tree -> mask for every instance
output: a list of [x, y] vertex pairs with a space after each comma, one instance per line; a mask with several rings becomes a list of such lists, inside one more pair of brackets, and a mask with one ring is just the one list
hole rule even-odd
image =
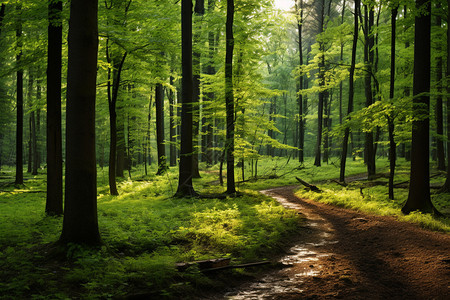
[[157, 144], [158, 166], [157, 175], [161, 175], [165, 173], [167, 169], [166, 154], [165, 150], [164, 131], [164, 94], [163, 87], [161, 83], [157, 83], [155, 89], [155, 95], [156, 117], [156, 126]]
[[[364, 4], [364, 52], [364, 59], [366, 67], [364, 78], [364, 82], [366, 102], [366, 108], [373, 104], [373, 100], [372, 79], [374, 67], [374, 34], [373, 30], [374, 24], [374, 8], [372, 4]], [[376, 154], [374, 150], [374, 139], [373, 132], [370, 131], [365, 133], [365, 145], [364, 149], [365, 153], [365, 161], [367, 165], [368, 177], [370, 180], [376, 174], [376, 167], [375, 162]]]
[[226, 140], [225, 144], [227, 165], [227, 194], [232, 194], [236, 193], [234, 171], [234, 149], [235, 111], [233, 93], [233, 61], [234, 39], [233, 32], [234, 10], [234, 0], [227, 0], [226, 30], [226, 48], [225, 71], [225, 91], [226, 113]]
[[[394, 178], [396, 162], [396, 146], [394, 138], [394, 117], [392, 114], [387, 116], [388, 120], [389, 149], [390, 172], [389, 181], [389, 199], [394, 200]], [[391, 11], [391, 47], [390, 70], [390, 88], [389, 97], [392, 102], [394, 98], [395, 86], [395, 57], [396, 49], [395, 45], [396, 39], [396, 19], [398, 11], [398, 6], [394, 6]]]
[[192, 160], [193, 152], [193, 104], [192, 106], [193, 90], [192, 61], [192, 2], [189, 0], [182, 0], [181, 5], [181, 17], [182, 39], [182, 92], [181, 129], [180, 153], [179, 172], [179, 181], [176, 196], [193, 196], [197, 195], [192, 185], [193, 169], [193, 164]]
[[[354, 92], [354, 78], [356, 59], [356, 54], [358, 37], [359, 27], [359, 14], [360, 0], [355, 0], [354, 7], [354, 28], [353, 37], [352, 52], [350, 69], [349, 76], [349, 94], [347, 119], [351, 119], [349, 115], [353, 112]], [[350, 128], [346, 126], [345, 130], [342, 147], [340, 166], [340, 181], [343, 182], [345, 181], [345, 167], [347, 155], [348, 145], [348, 141], [350, 134]]]
[[47, 123], [46, 127], [47, 135], [47, 184], [46, 213], [50, 215], [61, 215], [63, 212], [63, 188], [62, 165], [62, 148], [61, 113], [61, 76], [62, 54], [62, 24], [61, 15], [63, 7], [62, 1], [49, 1], [48, 6], [48, 17], [49, 21], [48, 30], [48, 48], [47, 71]]
[[[442, 87], [442, 81], [443, 61], [441, 53], [442, 49], [440, 41], [438, 41], [436, 50], [437, 54], [436, 63], [436, 78], [437, 92], [435, 109], [436, 127], [436, 153], [438, 165], [438, 170], [445, 171], [445, 156], [443, 134], [443, 110]], [[442, 19], [439, 13], [436, 16], [436, 24], [437, 29], [440, 29], [442, 25]], [[440, 3], [436, 3], [436, 8], [439, 12], [442, 8]]]
[[[325, 46], [323, 41], [319, 41], [320, 60], [318, 73], [319, 85], [321, 88], [319, 91], [318, 116], [317, 138], [316, 143], [315, 153], [315, 157], [314, 166], [321, 166], [321, 152], [322, 144], [323, 122], [323, 118], [324, 102], [326, 102], [327, 92], [324, 88], [325, 84], [325, 50], [324, 48]], [[319, 16], [318, 14], [319, 22], [319, 26], [318, 30], [319, 34], [323, 33], [324, 28], [325, 16], [325, 0], [322, 0], [319, 4]]]
[[[301, 92], [299, 92], [303, 89], [304, 83], [304, 75], [300, 74], [299, 78], [298, 87], [298, 106], [299, 112], [298, 125], [299, 139], [298, 143], [299, 143], [298, 147], [299, 151], [299, 162], [302, 163], [304, 162], [304, 138], [305, 128], [303, 102], [303, 96]], [[303, 16], [303, 0], [295, 1], [295, 5], [297, 13], [298, 42], [299, 60], [300, 65], [303, 65], [303, 42], [302, 35], [303, 21], [304, 23]]]
[[413, 121], [412, 134], [411, 157], [411, 169], [408, 199], [402, 209], [402, 212], [406, 214], [417, 210], [429, 213], [438, 213], [431, 201], [430, 195], [429, 176], [429, 139], [430, 81], [430, 57], [431, 23], [431, 5], [429, 1], [423, 0], [416, 0], [416, 8], [419, 13], [415, 16], [414, 55], [413, 96], [413, 113], [415, 117]]
[[17, 42], [16, 57], [17, 70], [16, 75], [16, 97], [17, 101], [16, 106], [16, 168], [16, 173], [15, 184], [18, 185], [23, 184], [23, 69], [21, 65], [22, 55], [22, 21], [20, 16], [22, 8], [22, 4], [18, 3], [16, 6], [16, 11], [18, 12], [18, 16], [16, 22], [16, 38]]
[[62, 233], [59, 242], [66, 243], [75, 243], [93, 245], [98, 245], [101, 241], [98, 227], [97, 210], [97, 200], [95, 140], [95, 108], [98, 42], [98, 21], [97, 17], [98, 1], [94, 0], [71, 0], [70, 11], [68, 43], [67, 107], [66, 132], [66, 168], [65, 191], [65, 207]]

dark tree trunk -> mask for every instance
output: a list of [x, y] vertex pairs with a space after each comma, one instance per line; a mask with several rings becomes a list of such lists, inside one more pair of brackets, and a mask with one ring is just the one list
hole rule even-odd
[[[364, 57], [366, 68], [364, 79], [365, 92], [366, 102], [366, 108], [373, 104], [372, 76], [374, 60], [374, 38], [373, 34], [374, 20], [374, 12], [373, 7], [368, 7], [368, 5], [364, 5], [365, 14], [364, 19], [364, 28], [365, 26], [364, 34], [364, 38], [365, 42], [364, 47]], [[367, 132], [365, 135], [365, 145], [364, 150], [365, 156], [364, 156], [367, 166], [368, 178], [372, 179], [376, 172], [374, 142], [373, 132]]]
[[[355, 0], [354, 17], [354, 29], [353, 36], [352, 53], [350, 69], [349, 74], [349, 95], [348, 106], [347, 117], [348, 119], [350, 114], [353, 110], [354, 90], [354, 78], [356, 58], [356, 53], [358, 37], [359, 26], [358, 17], [359, 14], [360, 0]], [[342, 146], [342, 150], [340, 166], [340, 181], [343, 182], [345, 181], [345, 168], [347, 155], [348, 145], [348, 141], [350, 133], [350, 128], [346, 127]]]
[[[110, 140], [109, 163], [108, 174], [110, 190], [110, 195], [118, 195], [118, 192], [116, 184], [117, 166], [118, 158], [117, 152], [119, 148], [118, 145], [117, 114], [116, 108], [120, 83], [121, 74], [124, 63], [128, 53], [126, 51], [118, 63], [117, 59], [112, 58], [110, 52], [109, 39], [106, 40], [106, 53], [107, 61], [114, 66], [114, 69], [108, 68], [108, 79], [107, 86], [108, 104], [110, 120]], [[125, 143], [123, 139], [121, 143]], [[122, 127], [122, 134], [123, 132], [123, 125]], [[122, 177], [123, 175], [123, 168], [122, 170]]]
[[233, 33], [234, 11], [234, 0], [227, 0], [226, 36], [226, 50], [225, 73], [225, 91], [226, 113], [226, 141], [225, 145], [227, 161], [227, 194], [236, 194], [234, 168], [234, 156], [235, 122], [235, 113], [233, 87], [233, 61], [234, 39]]
[[[342, 80], [339, 85], [339, 124], [342, 125], [343, 117], [342, 107], [343, 97], [343, 85]], [[344, 22], [345, 12], [346, 4], [346, 0], [344, 0], [342, 5], [341, 24], [341, 26]], [[340, 46], [340, 62], [344, 63], [343, 62], [343, 53], [344, 45], [343, 42]]]
[[29, 109], [30, 110], [29, 115], [29, 129], [28, 152], [28, 159], [27, 163], [28, 163], [27, 173], [33, 174], [33, 162], [34, 152], [33, 137], [35, 134], [35, 113], [33, 109], [33, 98], [32, 100], [33, 95], [34, 75], [31, 69], [28, 72], [28, 78], [27, 97]]
[[193, 109], [192, 105], [193, 99], [192, 47], [192, 2], [189, 0], [182, 0], [181, 4], [182, 52], [182, 99], [181, 120], [180, 137], [181, 135], [180, 152], [179, 175], [179, 182], [176, 194], [178, 196], [194, 196], [197, 194], [194, 189], [192, 184], [193, 170]]
[[21, 65], [22, 51], [22, 21], [20, 17], [22, 8], [22, 4], [17, 4], [16, 9], [19, 16], [17, 20], [16, 29], [16, 37], [17, 41], [16, 58], [17, 67], [18, 69], [16, 73], [17, 78], [16, 81], [16, 97], [17, 101], [16, 106], [16, 168], [16, 173], [15, 184], [18, 185], [23, 184], [23, 70]]
[[62, 1], [50, 1], [48, 7], [48, 16], [49, 20], [48, 31], [48, 50], [47, 73], [47, 116], [46, 120], [47, 148], [47, 189], [46, 208], [45, 210], [48, 215], [61, 215], [63, 212], [63, 196], [62, 141], [61, 116], [61, 85], [62, 51], [62, 26], [61, 15], [63, 7]]
[[[297, 103], [298, 101], [298, 111], [299, 115], [298, 120], [298, 144], [299, 162], [302, 163], [304, 162], [304, 120], [303, 97], [301, 91], [304, 85], [304, 76], [302, 73], [299, 77]], [[302, 34], [303, 22], [303, 0], [299, 0], [295, 2], [296, 6], [297, 16], [298, 40], [299, 62], [299, 66], [303, 65], [303, 38]]]
[[324, 139], [323, 146], [323, 161], [324, 163], [328, 163], [329, 155], [329, 146], [330, 148], [329, 139], [329, 123], [330, 119], [329, 116], [330, 112], [329, 107], [331, 99], [329, 96], [329, 92], [327, 90], [324, 95], [324, 108], [323, 123], [324, 127], [323, 134], [323, 141]]
[[166, 155], [165, 151], [164, 128], [164, 93], [162, 83], [157, 83], [155, 89], [155, 95], [156, 117], [156, 129], [157, 145], [158, 165], [158, 169], [156, 175], [161, 175], [165, 173], [167, 169]]
[[97, 15], [98, 5], [97, 0], [71, 0], [68, 43], [67, 105], [66, 140], [66, 159], [65, 208], [62, 233], [60, 239], [61, 243], [73, 243], [93, 245], [97, 245], [101, 243], [98, 226], [97, 211], [96, 160], [95, 149], [95, 109], [98, 39]]
[[[396, 163], [396, 148], [394, 130], [394, 118], [392, 115], [388, 115], [388, 124], [389, 146], [389, 159], [390, 163], [389, 186], [389, 199], [394, 200], [394, 179]], [[395, 84], [395, 56], [396, 50], [395, 46], [396, 36], [396, 19], [398, 11], [398, 7], [392, 8], [391, 17], [391, 54], [390, 77], [390, 99], [392, 103], [394, 98]]]
[[429, 1], [423, 0], [416, 0], [416, 7], [423, 10], [424, 13], [415, 17], [414, 69], [413, 84], [413, 114], [416, 116], [423, 116], [422, 120], [413, 120], [412, 133], [411, 160], [411, 173], [409, 190], [409, 194], [406, 202], [401, 211], [407, 214], [413, 211], [417, 210], [430, 213], [436, 212], [430, 197], [429, 168], [429, 120], [430, 98], [429, 94], [430, 88], [430, 46], [431, 24], [431, 5]]
[[[438, 165], [438, 170], [445, 171], [445, 156], [443, 136], [443, 110], [442, 87], [442, 81], [443, 61], [442, 57], [439, 53], [436, 59], [436, 72], [437, 92], [436, 105], [435, 109], [436, 121], [436, 153]], [[441, 28], [442, 24], [441, 16], [438, 13], [436, 16], [436, 27]], [[442, 49], [441, 45], [439, 41], [437, 41], [437, 47], [436, 52], [440, 53]], [[436, 7], [439, 12], [442, 8], [440, 3], [436, 3]]]
[[[176, 166], [176, 159], [177, 161], [176, 152], [176, 130], [174, 118], [174, 107], [175, 103], [174, 94], [172, 90], [173, 89], [169, 89], [169, 96], [168, 94], [169, 102], [169, 124], [170, 146], [169, 150], [170, 162], [170, 166]], [[171, 75], [170, 80], [170, 85], [173, 86], [173, 81], [174, 79]]]
[[[316, 142], [315, 153], [315, 157], [314, 166], [321, 166], [321, 157], [323, 125], [323, 120], [324, 100], [326, 91], [324, 90], [325, 82], [325, 59], [324, 55], [325, 50], [324, 47], [323, 42], [319, 42], [319, 50], [321, 53], [321, 58], [320, 58], [318, 74], [319, 84], [320, 92], [319, 90], [318, 116], [317, 137]], [[324, 28], [325, 8], [325, 0], [322, 0], [320, 6], [321, 4], [319, 19], [319, 34], [323, 32]]]

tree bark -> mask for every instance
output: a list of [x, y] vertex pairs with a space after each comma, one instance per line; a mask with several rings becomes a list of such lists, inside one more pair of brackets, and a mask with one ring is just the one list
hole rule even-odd
[[181, 135], [180, 148], [179, 181], [176, 196], [182, 197], [185, 196], [197, 196], [192, 184], [193, 170], [193, 164], [192, 160], [193, 154], [193, 109], [192, 105], [193, 99], [192, 47], [192, 2], [189, 0], [182, 0], [181, 4], [182, 54], [182, 99], [181, 120], [180, 137]]
[[[389, 199], [394, 200], [394, 179], [396, 163], [396, 149], [394, 129], [394, 118], [391, 114], [387, 116], [388, 122], [389, 148], [390, 173], [389, 176]], [[396, 37], [396, 19], [398, 11], [398, 7], [394, 7], [391, 12], [391, 54], [390, 77], [390, 100], [392, 103], [394, 98], [395, 84], [395, 57], [396, 49], [395, 45]]]
[[[359, 14], [360, 0], [355, 0], [354, 17], [354, 29], [353, 36], [352, 53], [350, 69], [349, 74], [349, 95], [348, 106], [347, 119], [353, 110], [354, 90], [354, 78], [356, 58], [357, 43], [358, 39], [359, 25]], [[340, 166], [340, 181], [343, 182], [345, 181], [345, 168], [347, 155], [348, 145], [348, 141], [350, 133], [350, 128], [346, 126], [342, 146], [342, 150]]]
[[16, 22], [16, 37], [17, 41], [16, 58], [17, 69], [16, 76], [16, 119], [16, 173], [15, 184], [19, 185], [23, 184], [23, 70], [21, 65], [22, 53], [22, 25], [21, 14], [22, 6], [20, 3], [16, 5], [16, 10], [19, 16]]
[[[299, 162], [302, 163], [304, 162], [304, 134], [305, 130], [304, 123], [303, 95], [300, 93], [303, 88], [304, 84], [304, 76], [302, 73], [299, 77], [298, 98], [297, 97], [299, 115], [298, 122], [298, 144]], [[303, 38], [302, 34], [303, 22], [303, 0], [298, 0], [296, 2], [297, 20], [298, 36], [299, 66], [303, 65]]]
[[47, 191], [46, 206], [45, 210], [48, 215], [61, 215], [63, 212], [63, 204], [62, 149], [61, 107], [61, 79], [62, 57], [62, 26], [61, 15], [63, 7], [62, 1], [49, 1], [48, 10], [49, 25], [48, 26], [48, 49], [47, 72], [47, 116], [46, 120], [47, 146]]
[[[440, 41], [437, 41], [437, 47], [436, 52], [439, 53], [436, 58], [436, 75], [437, 91], [435, 111], [436, 121], [436, 153], [438, 165], [438, 170], [445, 171], [445, 156], [443, 136], [443, 101], [441, 93], [442, 93], [442, 73], [443, 69], [442, 65], [444, 60], [440, 54], [441, 50], [441, 45]], [[441, 29], [442, 23], [441, 17], [438, 13], [436, 16], [436, 27]], [[439, 12], [442, 8], [440, 3], [436, 3], [436, 8]]]
[[[319, 90], [318, 116], [318, 124], [316, 144], [315, 151], [315, 157], [314, 166], [321, 166], [321, 157], [323, 125], [323, 121], [324, 99], [326, 91], [324, 90], [325, 82], [325, 53], [324, 46], [321, 41], [319, 45], [319, 50], [321, 54], [318, 73], [320, 92]], [[324, 28], [325, 8], [325, 0], [322, 0], [320, 6], [321, 4], [319, 19], [319, 35], [323, 32]]]
[[423, 9], [424, 13], [415, 17], [414, 56], [413, 95], [413, 115], [422, 117], [413, 121], [412, 134], [411, 159], [411, 172], [410, 179], [409, 194], [406, 202], [401, 211], [406, 214], [416, 210], [429, 213], [437, 212], [432, 203], [430, 198], [429, 171], [429, 120], [430, 98], [429, 94], [430, 88], [430, 47], [431, 25], [431, 5], [429, 1], [423, 0], [416, 0], [416, 5], [417, 9]]
[[[374, 24], [374, 12], [373, 7], [368, 7], [368, 5], [364, 5], [365, 14], [364, 19], [364, 28], [365, 26], [364, 34], [364, 38], [365, 42], [364, 47], [364, 57], [366, 68], [364, 79], [365, 94], [366, 100], [366, 108], [373, 104], [372, 76], [373, 70], [374, 58], [374, 54], [373, 50], [374, 44], [373, 30]], [[373, 132], [365, 132], [365, 154], [364, 158], [367, 165], [368, 178], [372, 179], [376, 172], [374, 142]]]
[[156, 175], [161, 175], [165, 173], [167, 169], [166, 155], [165, 151], [164, 130], [164, 93], [162, 83], [157, 83], [155, 89], [155, 95], [156, 117], [156, 129], [157, 145], [158, 165], [158, 169]]
[[65, 208], [62, 233], [59, 242], [95, 245], [99, 245], [101, 241], [98, 227], [97, 208], [96, 164], [95, 143], [95, 109], [98, 39], [98, 29], [97, 20], [98, 2], [94, 0], [72, 0], [70, 7], [70, 18], [69, 23], [68, 46], [67, 106], [66, 137], [66, 171], [65, 194]]
[[226, 143], [225, 143], [227, 162], [227, 194], [236, 194], [234, 168], [234, 158], [235, 118], [234, 96], [233, 85], [233, 61], [234, 39], [233, 33], [234, 13], [234, 0], [227, 0], [226, 34], [226, 50], [225, 73], [225, 91], [226, 113]]
[[[170, 130], [169, 128], [170, 142], [169, 154], [170, 158], [170, 166], [176, 166], [176, 159], [177, 161], [176, 152], [176, 130], [174, 118], [174, 107], [175, 103], [174, 94], [172, 90], [173, 89], [169, 89], [169, 96], [168, 94], [169, 102], [169, 124]], [[173, 86], [173, 81], [174, 79], [171, 75], [170, 80], [170, 85]]]

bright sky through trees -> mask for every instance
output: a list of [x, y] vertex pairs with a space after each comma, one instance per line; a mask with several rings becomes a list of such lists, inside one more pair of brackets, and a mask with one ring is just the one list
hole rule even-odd
[[294, 3], [294, 1], [292, 0], [275, 0], [274, 3], [276, 8], [283, 10], [289, 10], [293, 7]]

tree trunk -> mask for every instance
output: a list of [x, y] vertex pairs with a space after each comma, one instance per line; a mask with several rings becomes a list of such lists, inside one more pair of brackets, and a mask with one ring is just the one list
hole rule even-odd
[[[364, 47], [364, 58], [366, 67], [366, 71], [364, 76], [364, 80], [366, 103], [366, 108], [373, 104], [372, 76], [374, 60], [374, 54], [373, 50], [374, 42], [373, 32], [374, 22], [374, 12], [373, 7], [368, 7], [368, 5], [364, 5], [365, 14], [364, 19], [364, 28], [365, 26], [364, 34], [364, 38], [365, 42]], [[371, 179], [376, 173], [373, 132], [371, 131], [365, 133], [365, 154], [364, 158], [367, 165], [368, 178]]]
[[[315, 153], [315, 157], [314, 166], [321, 166], [321, 157], [323, 125], [323, 117], [325, 90], [324, 91], [325, 81], [325, 51], [324, 46], [321, 41], [319, 44], [319, 50], [321, 54], [318, 73], [320, 91], [319, 92], [318, 115], [317, 137], [316, 142]], [[322, 0], [319, 18], [319, 34], [323, 32], [324, 28], [325, 8], [325, 0]]]
[[[436, 74], [437, 92], [435, 112], [436, 120], [436, 151], [438, 166], [438, 170], [445, 171], [445, 156], [443, 136], [443, 111], [442, 88], [442, 83], [443, 59], [440, 54], [442, 49], [440, 41], [437, 41], [437, 47], [436, 51], [438, 54], [436, 58]], [[441, 29], [442, 23], [441, 17], [438, 13], [436, 16], [436, 27]], [[436, 3], [437, 12], [442, 9], [440, 3]]]
[[411, 167], [409, 194], [406, 202], [401, 211], [407, 214], [413, 211], [418, 210], [423, 212], [432, 213], [436, 211], [431, 201], [430, 194], [429, 171], [429, 116], [430, 98], [429, 94], [430, 90], [430, 46], [431, 24], [431, 5], [429, 1], [423, 0], [416, 0], [416, 7], [425, 13], [415, 16], [414, 70], [413, 83], [413, 115], [424, 117], [419, 120], [414, 120], [412, 128]]
[[226, 34], [226, 50], [225, 73], [225, 91], [226, 113], [226, 141], [225, 145], [227, 161], [227, 194], [232, 194], [236, 193], [235, 184], [234, 165], [235, 119], [235, 113], [233, 89], [233, 61], [234, 39], [233, 33], [234, 11], [234, 0], [227, 0]]
[[165, 173], [167, 169], [166, 155], [165, 151], [164, 130], [164, 93], [162, 83], [157, 83], [155, 89], [155, 95], [156, 117], [156, 127], [157, 145], [158, 165], [158, 169], [156, 175], [161, 175]]
[[[170, 166], [176, 166], [177, 157], [176, 156], [176, 130], [174, 118], [174, 107], [175, 103], [174, 94], [172, 90], [173, 89], [169, 89], [169, 96], [168, 94], [169, 102], [169, 132], [170, 138], [169, 136], [170, 142], [169, 154], [170, 158]], [[174, 78], [170, 75], [170, 85], [173, 86], [173, 82]]]
[[[389, 148], [390, 173], [389, 176], [389, 199], [394, 200], [394, 179], [396, 163], [396, 148], [394, 130], [394, 123], [393, 116], [387, 116], [388, 122]], [[395, 46], [396, 36], [396, 19], [398, 11], [398, 7], [394, 7], [391, 12], [391, 54], [390, 77], [390, 99], [392, 103], [394, 98], [395, 84], [395, 56], [396, 50]]]
[[193, 196], [197, 195], [192, 185], [193, 167], [192, 156], [193, 158], [193, 109], [192, 105], [193, 99], [192, 52], [192, 2], [189, 0], [182, 0], [181, 4], [182, 54], [182, 99], [181, 120], [180, 137], [181, 135], [180, 148], [179, 181], [176, 196]]
[[23, 184], [23, 70], [21, 65], [22, 51], [22, 21], [20, 15], [21, 15], [22, 5], [17, 3], [16, 8], [19, 16], [16, 25], [16, 40], [17, 38], [16, 61], [17, 67], [18, 69], [16, 73], [17, 78], [16, 81], [16, 97], [17, 101], [16, 106], [16, 168], [16, 173], [15, 184], [19, 185]]
[[63, 212], [63, 196], [62, 141], [61, 114], [61, 85], [62, 51], [62, 26], [61, 15], [63, 7], [62, 1], [50, 1], [48, 5], [48, 16], [49, 20], [48, 31], [47, 80], [47, 116], [46, 120], [47, 148], [47, 195], [45, 212], [49, 215], [61, 215]]
[[[355, 71], [356, 55], [358, 36], [359, 26], [358, 17], [359, 13], [358, 13], [360, 5], [360, 0], [355, 0], [354, 17], [354, 29], [353, 36], [352, 53], [350, 69], [349, 74], [349, 94], [348, 107], [347, 118], [351, 118], [349, 116], [353, 110], [354, 88], [354, 75]], [[346, 127], [342, 146], [342, 150], [340, 166], [340, 181], [343, 182], [345, 181], [345, 167], [347, 155], [348, 145], [348, 141], [350, 133], [350, 128]]]
[[73, 243], [93, 245], [99, 245], [101, 241], [98, 227], [97, 210], [96, 159], [95, 150], [95, 109], [98, 39], [97, 14], [98, 4], [97, 0], [71, 0], [70, 12], [68, 46], [67, 105], [66, 138], [66, 171], [65, 194], [65, 208], [62, 233], [60, 239], [61, 243]]

